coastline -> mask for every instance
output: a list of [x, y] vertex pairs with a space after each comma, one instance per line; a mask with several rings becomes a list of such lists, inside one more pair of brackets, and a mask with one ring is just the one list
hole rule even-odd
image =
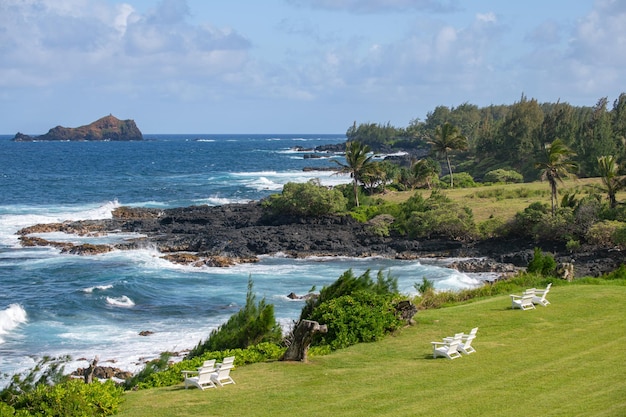
[[[574, 277], [597, 276], [612, 271], [623, 262], [623, 254], [619, 251], [595, 247], [584, 247], [576, 253], [569, 252], [561, 245], [550, 242], [536, 242], [526, 239], [503, 238], [469, 241], [438, 239], [417, 240], [394, 234], [383, 236], [378, 234], [366, 223], [360, 223], [348, 216], [330, 215], [312, 218], [288, 216], [268, 216], [259, 202], [215, 206], [193, 206], [165, 209], [117, 207], [111, 219], [89, 220], [35, 225], [18, 231], [23, 246], [50, 246], [59, 248], [67, 254], [89, 255], [117, 250], [138, 249], [155, 246], [165, 260], [186, 265], [228, 267], [236, 264], [257, 262], [259, 256], [282, 254], [296, 259], [317, 256], [361, 258], [376, 256], [400, 260], [457, 258], [472, 259], [461, 263], [452, 263], [450, 267], [461, 272], [484, 272], [510, 274], [526, 267], [532, 258], [535, 246], [552, 254], [557, 262], [574, 264]], [[60, 232], [85, 236], [90, 234], [131, 233], [146, 236], [110, 245], [76, 245], [51, 241], [30, 235], [50, 232]]]

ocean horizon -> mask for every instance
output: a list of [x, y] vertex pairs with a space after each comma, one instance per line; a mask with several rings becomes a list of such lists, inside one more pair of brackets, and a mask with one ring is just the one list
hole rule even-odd
[[[407, 261], [378, 258], [315, 257], [295, 260], [280, 254], [261, 257], [260, 262], [224, 268], [182, 266], [163, 260], [155, 247], [90, 256], [67, 255], [54, 248], [21, 246], [16, 231], [40, 223], [110, 218], [112, 210], [121, 206], [168, 208], [196, 205], [217, 205], [257, 201], [282, 190], [283, 184], [319, 179], [322, 184], [332, 186], [350, 182], [350, 178], [328, 170], [341, 155], [312, 151], [318, 145], [343, 143], [346, 139], [344, 134], [145, 134], [142, 142], [12, 142], [13, 135], [0, 135], [0, 348], [0, 375], [10, 375], [30, 369], [43, 356], [72, 356], [66, 370], [87, 366], [87, 361], [99, 356], [101, 365], [110, 365], [134, 372], [164, 351], [184, 352], [196, 345], [244, 305], [248, 279], [252, 279], [256, 296], [274, 304], [277, 318], [286, 332], [298, 316], [305, 302], [287, 298], [290, 293], [303, 294], [330, 284], [349, 268], [359, 274], [371, 269], [373, 276], [379, 271], [397, 278], [401, 292], [409, 296], [416, 293], [415, 286], [425, 277], [433, 281], [436, 289], [460, 289], [481, 286], [483, 277], [478, 274], [466, 274], [444, 267], [450, 260], [426, 259]], [[112, 234], [105, 236], [81, 236], [56, 233], [36, 235], [51, 240], [78, 243], [99, 243], [123, 241], [138, 236], [130, 234]], [[143, 331], [151, 332], [150, 336], [140, 336]]]

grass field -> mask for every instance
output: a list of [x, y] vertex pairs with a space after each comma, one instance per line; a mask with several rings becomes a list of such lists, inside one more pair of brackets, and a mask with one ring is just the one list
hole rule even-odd
[[[553, 287], [548, 297], [552, 304], [529, 311], [511, 310], [509, 296], [497, 296], [442, 309], [421, 311], [415, 316], [417, 324], [375, 343], [362, 344], [324, 356], [311, 358], [309, 363], [261, 363], [237, 368], [231, 374], [238, 384], [204, 391], [193, 389], [185, 390], [182, 385], [127, 393], [120, 416], [148, 417], [183, 416], [519, 416], [626, 416], [626, 285], [562, 285]], [[431, 342], [477, 326], [479, 330], [473, 345], [478, 352], [452, 361], [442, 358], [432, 359]]]
[[[518, 184], [503, 184], [460, 189], [442, 190], [441, 192], [455, 201], [472, 209], [477, 224], [491, 217], [498, 217], [506, 221], [514, 217], [515, 213], [523, 210], [532, 203], [538, 201], [550, 205], [550, 191], [548, 182], [537, 182]], [[594, 189], [602, 195], [598, 188], [601, 184], [599, 178], [588, 178], [584, 179], [568, 180], [559, 185], [559, 199], [566, 193], [580, 192], [579, 197]], [[418, 192], [426, 198], [431, 194], [432, 190], [417, 190], [404, 192], [390, 192], [380, 197], [385, 200], [393, 202], [400, 202], [404, 201]], [[626, 197], [625, 193], [619, 193], [618, 199]]]

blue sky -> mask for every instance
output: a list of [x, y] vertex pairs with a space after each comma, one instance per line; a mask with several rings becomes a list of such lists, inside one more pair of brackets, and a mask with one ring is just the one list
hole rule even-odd
[[193, 0], [0, 0], [0, 134], [40, 134], [57, 125], [77, 127], [111, 113], [121, 119], [134, 119], [143, 133], [344, 133], [352, 123], [387, 123], [404, 128], [414, 119], [422, 119], [437, 106], [512, 104], [524, 94], [541, 102], [560, 102], [592, 106], [604, 96], [612, 103], [626, 88], [626, 0], [531, 0], [523, 1], [481, 0]]

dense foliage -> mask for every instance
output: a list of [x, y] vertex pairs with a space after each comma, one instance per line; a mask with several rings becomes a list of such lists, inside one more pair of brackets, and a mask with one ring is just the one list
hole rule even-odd
[[[181, 361], [173, 364], [166, 363], [164, 367], [158, 365], [148, 364], [136, 375], [125, 383], [126, 388], [141, 389], [170, 386], [178, 384], [184, 380], [182, 370], [194, 370], [202, 366], [204, 360], [214, 359], [218, 362], [229, 356], [235, 356], [235, 366], [277, 360], [284, 354], [285, 348], [273, 343], [265, 342], [255, 345], [249, 346], [244, 349], [227, 349], [219, 351], [208, 351], [199, 356], [193, 357], [188, 357]], [[164, 356], [156, 362], [160, 363]], [[315, 351], [311, 353], [314, 355]]]
[[333, 214], [345, 212], [347, 204], [346, 199], [340, 190], [321, 186], [318, 180], [311, 180], [306, 183], [289, 183], [285, 184], [281, 194], [272, 194], [263, 202], [263, 206], [272, 214], [289, 215], [307, 217], [314, 217], [329, 214]]
[[534, 273], [539, 274], [545, 276], [549, 276], [554, 275], [557, 266], [556, 262], [553, 257], [549, 254], [544, 254], [540, 248], [534, 248], [534, 254], [533, 258], [529, 263], [527, 269], [527, 273]]
[[229, 318], [227, 322], [211, 332], [207, 340], [198, 344], [189, 354], [190, 358], [199, 356], [208, 351], [218, 351], [228, 349], [244, 348], [264, 342], [272, 342], [279, 343], [282, 338], [282, 331], [275, 318], [273, 304], [266, 303], [264, 298], [256, 304], [256, 297], [253, 291], [253, 282], [249, 279], [245, 306], [237, 313]]
[[309, 299], [302, 311], [300, 319], [316, 321], [327, 326], [329, 332], [320, 334], [315, 338], [314, 345], [326, 345], [333, 349], [338, 349], [362, 342], [369, 342], [381, 339], [388, 333], [398, 328], [402, 324], [394, 307], [394, 300], [398, 294], [397, 279], [389, 276], [385, 277], [380, 270], [375, 281], [371, 278], [369, 270], [360, 276], [355, 276], [352, 270], [347, 270], [332, 284], [325, 287], [320, 291], [319, 296]]
[[63, 363], [70, 358], [51, 358], [45, 357], [32, 369], [25, 376], [17, 375], [13, 376], [9, 385], [0, 392], [0, 416], [22, 416], [71, 417], [104, 416], [116, 414], [123, 399], [123, 389], [117, 386], [113, 381], [86, 383], [81, 379], [73, 379], [63, 374]]
[[436, 137], [436, 130], [447, 123], [458, 128], [461, 135], [467, 138], [467, 150], [449, 153], [452, 168], [448, 168], [446, 158], [440, 161], [446, 172], [450, 169], [466, 171], [481, 181], [487, 172], [499, 169], [514, 170], [523, 175], [525, 181], [537, 180], [540, 172], [533, 164], [541, 158], [546, 143], [559, 139], [577, 155], [573, 160], [580, 168], [578, 174], [582, 177], [600, 176], [597, 158], [611, 154], [620, 162], [626, 157], [626, 151], [621, 142], [626, 135], [626, 93], [621, 93], [609, 109], [608, 98], [600, 98], [594, 106], [573, 106], [564, 102], [542, 103], [522, 95], [519, 101], [509, 105], [493, 105], [482, 107], [467, 103], [455, 107], [439, 106], [427, 114], [426, 120], [415, 119], [406, 127], [396, 127], [385, 124], [364, 123], [359, 125], [353, 124], [346, 132], [349, 141], [359, 141], [370, 146], [375, 151], [385, 151], [391, 148], [402, 148], [416, 154], [427, 152], [431, 148], [428, 143]]

